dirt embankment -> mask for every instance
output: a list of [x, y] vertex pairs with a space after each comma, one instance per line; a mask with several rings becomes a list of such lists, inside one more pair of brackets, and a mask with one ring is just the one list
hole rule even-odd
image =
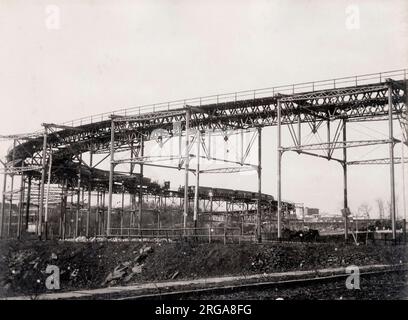
[[327, 244], [290, 243], [274, 244], [233, 244], [225, 246], [221, 244], [200, 244], [187, 242], [146, 244], [135, 242], [44, 242], [2, 241], [0, 245], [0, 296], [9, 296], [25, 294], [35, 295], [46, 292], [45, 280], [50, 275], [45, 272], [48, 265], [58, 266], [60, 270], [60, 290], [88, 289], [106, 286], [134, 284], [134, 283], [228, 275], [239, 275], [296, 270], [308, 270], [329, 267], [376, 264], [395, 264], [408, 262], [408, 250], [406, 246], [359, 246], [327, 243]]

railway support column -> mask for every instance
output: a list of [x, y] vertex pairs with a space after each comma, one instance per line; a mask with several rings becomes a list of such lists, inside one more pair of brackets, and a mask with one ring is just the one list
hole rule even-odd
[[[9, 212], [8, 224], [7, 233], [7, 237], [10, 237], [11, 233], [11, 228], [12, 218], [13, 208], [12, 210], [13, 205], [14, 187], [14, 175], [16, 175], [12, 172], [10, 173], [11, 183], [10, 193]], [[16, 141], [15, 139], [13, 145], [12, 163], [14, 163], [12, 165], [14, 168], [15, 154]]]
[[37, 235], [39, 232], [39, 226], [40, 204], [41, 187], [41, 183], [39, 180], [38, 184], [37, 197], [37, 209], [35, 219], [35, 231]]
[[20, 195], [18, 211], [17, 233], [17, 238], [20, 239], [22, 228], [22, 221], [24, 209], [25, 188], [24, 171], [23, 172], [24, 165], [24, 161], [22, 161], [21, 167], [22, 171], [21, 169], [20, 191]]
[[68, 183], [66, 178], [65, 177], [62, 187], [62, 194], [61, 213], [61, 229], [60, 236], [62, 240], [65, 240], [66, 236], [66, 221], [67, 211], [68, 191]]
[[191, 113], [190, 109], [186, 105], [186, 120], [185, 127], [186, 137], [185, 148], [186, 146], [185, 153], [185, 176], [184, 197], [184, 204], [183, 225], [183, 234], [186, 235], [187, 219], [189, 203], [188, 195], [189, 173], [189, 140], [189, 132]]
[[99, 236], [101, 232], [100, 231], [100, 192], [98, 188], [97, 193], [97, 202], [96, 206], [95, 223], [95, 237]]
[[62, 231], [63, 215], [64, 197], [64, 181], [61, 186], [61, 200], [60, 209], [59, 226], [59, 238], [61, 241], [62, 237]]
[[39, 186], [40, 190], [39, 201], [39, 205], [38, 220], [37, 231], [39, 239], [41, 240], [42, 236], [42, 219], [44, 208], [44, 188], [45, 184], [46, 168], [46, 162], [47, 140], [47, 129], [45, 126], [44, 130], [43, 139], [42, 161], [41, 181]]
[[344, 227], [345, 229], [344, 234], [344, 238], [347, 243], [348, 240], [348, 216], [349, 212], [348, 205], [348, 181], [347, 160], [347, 146], [346, 148], [347, 134], [346, 128], [347, 120], [343, 118], [343, 161], [342, 165], [343, 169], [343, 203], [344, 211], [343, 209], [344, 221]]
[[[405, 170], [405, 146], [408, 146], [408, 132], [406, 132], [406, 141], [401, 142], [402, 151], [401, 149], [402, 170], [402, 174], [403, 196], [403, 213], [404, 225], [404, 229], [406, 232], [407, 212], [406, 189]], [[408, 121], [408, 82], [406, 82], [405, 91], [405, 97], [406, 95], [405, 104], [405, 117]], [[406, 241], [406, 234], [404, 237], [404, 241]], [[408, 129], [408, 122], [407, 124], [407, 131]], [[406, 80], [406, 77], [404, 77], [404, 80]]]
[[78, 186], [77, 197], [77, 205], [75, 219], [75, 238], [79, 236], [77, 235], [81, 235], [78, 233], [79, 227], [79, 220], [81, 201], [81, 166], [82, 156], [81, 154], [79, 158], [78, 175], [78, 179], [77, 184], [78, 182], [77, 188]]
[[[91, 203], [92, 197], [92, 168], [89, 177], [88, 190], [88, 207], [86, 219], [86, 236], [88, 239], [89, 235], [90, 217], [91, 213], [92, 201]], [[91, 147], [90, 154], [90, 158], [89, 165], [91, 169], [92, 167], [93, 165], [93, 151]]]
[[3, 184], [2, 201], [1, 206], [2, 204], [1, 211], [1, 220], [0, 235], [0, 239], [4, 237], [4, 229], [5, 211], [6, 192], [7, 188], [7, 168], [5, 164], [4, 167]]
[[[401, 160], [402, 180], [402, 186], [403, 200], [402, 198], [403, 204], [403, 213], [404, 227], [406, 227], [405, 222], [406, 224], [406, 196], [405, 177], [405, 144], [403, 141], [401, 144]], [[407, 144], [408, 142], [408, 141], [406, 142]], [[408, 97], [408, 92], [407, 95]], [[407, 106], [408, 108], [408, 103]]]
[[389, 136], [389, 146], [390, 168], [390, 182], [391, 186], [390, 190], [391, 192], [390, 197], [391, 197], [390, 201], [391, 205], [390, 209], [392, 228], [392, 238], [395, 242], [396, 238], [396, 219], [395, 196], [395, 181], [394, 158], [394, 149], [395, 141], [393, 135], [393, 106], [392, 93], [393, 89], [391, 81], [388, 81], [388, 108]]
[[[141, 234], [142, 224], [142, 220], [143, 200], [143, 184], [144, 168], [143, 163], [140, 163], [140, 175], [139, 194], [139, 211], [138, 224], [139, 234]], [[144, 155], [144, 139], [143, 135], [141, 135], [140, 140], [140, 155], [143, 159]]]
[[45, 240], [47, 240], [48, 234], [48, 212], [49, 200], [50, 188], [51, 178], [52, 160], [52, 150], [50, 150], [50, 154], [48, 168], [47, 190], [46, 196], [45, 211], [44, 225], [45, 231]]
[[210, 201], [210, 205], [209, 222], [209, 242], [211, 242], [211, 237], [213, 230], [212, 226], [213, 214], [213, 193], [212, 188], [209, 193]]
[[28, 183], [27, 190], [27, 197], [25, 211], [25, 231], [28, 231], [29, 217], [30, 208], [31, 196], [32, 177], [33, 176], [30, 176], [32, 175], [28, 176], [28, 180], [27, 185]]
[[101, 197], [102, 197], [102, 201], [101, 199], [102, 204], [101, 221], [101, 235], [104, 235], [106, 230], [105, 228], [106, 226], [105, 212], [106, 208], [106, 191], [107, 190], [103, 189]]
[[[135, 192], [134, 194], [131, 190], [129, 193], [129, 202], [130, 207], [129, 216], [129, 225], [128, 234], [130, 237], [130, 229], [132, 228], [133, 222], [132, 222], [135, 210]], [[130, 169], [129, 173], [131, 177], [133, 175], [134, 167], [133, 159], [134, 157], [134, 143], [132, 139], [130, 146], [130, 157], [131, 161], [130, 165]]]
[[111, 223], [111, 219], [113, 194], [113, 189], [114, 167], [115, 169], [114, 156], [115, 132], [115, 125], [114, 116], [111, 116], [111, 133], [110, 154], [110, 164], [109, 181], [108, 202], [107, 222], [106, 227], [106, 236], [110, 236]]
[[201, 134], [200, 130], [197, 130], [197, 153], [196, 162], [197, 160], [196, 167], [196, 184], [195, 188], [194, 209], [194, 225], [195, 231], [193, 232], [196, 232], [199, 207], [199, 188], [200, 168], [200, 150], [201, 138]]
[[277, 102], [277, 196], [278, 200], [277, 207], [277, 236], [279, 241], [281, 238], [281, 213], [282, 209], [281, 196], [281, 164], [282, 156], [281, 133], [281, 103], [279, 99]]
[[224, 246], [227, 242], [227, 231], [228, 219], [229, 211], [228, 204], [228, 200], [226, 200], [226, 210], [224, 214], [224, 228], [223, 232], [224, 232], [223, 236], [223, 240]]
[[257, 239], [258, 243], [262, 243], [262, 234], [261, 230], [262, 222], [261, 203], [262, 189], [261, 179], [262, 167], [262, 163], [261, 159], [262, 153], [262, 144], [261, 146], [262, 138], [262, 129], [260, 126], [258, 129], [258, 164], [257, 168], [258, 180], [258, 193], [257, 214]]
[[125, 193], [125, 189], [124, 182], [122, 182], [122, 188], [121, 203], [121, 207], [120, 224], [120, 235], [122, 238], [123, 234], [123, 230], [124, 214], [124, 209]]

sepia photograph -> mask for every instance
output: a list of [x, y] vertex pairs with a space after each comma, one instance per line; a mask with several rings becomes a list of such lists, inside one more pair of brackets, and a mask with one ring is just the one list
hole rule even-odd
[[286, 309], [297, 301], [380, 300], [408, 300], [408, 245], [407, 241], [408, 155], [408, 6], [407, 0], [298, 0], [205, 0], [35, 0], [0, 0], [0, 212], [0, 299], [4, 304], [11, 300], [77, 300], [128, 301], [150, 319], [223, 317], [260, 318], [260, 309], [285, 303]]

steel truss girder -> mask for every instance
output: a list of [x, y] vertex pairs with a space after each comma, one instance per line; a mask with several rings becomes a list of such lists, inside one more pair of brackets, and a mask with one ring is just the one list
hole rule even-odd
[[[351, 161], [347, 162], [347, 165], [389, 165], [390, 163], [390, 159], [388, 158], [383, 158], [379, 159], [373, 159], [365, 160]], [[402, 158], [400, 157], [394, 157], [394, 164], [402, 164]], [[408, 163], [408, 158], [406, 159], [404, 159], [404, 163]]]
[[[297, 95], [282, 97], [282, 124], [292, 123], [300, 112], [301, 122], [315, 122], [325, 118], [329, 115], [331, 119], [341, 118], [356, 119], [363, 119], [367, 117], [378, 117], [387, 115], [386, 89], [382, 86], [372, 86], [368, 85], [334, 90], [328, 90], [312, 92], [308, 95]], [[276, 126], [276, 108], [278, 96], [267, 98], [251, 99], [225, 103], [201, 106], [205, 113], [192, 112], [191, 127], [203, 130], [210, 129], [218, 129], [223, 130], [261, 126]], [[185, 126], [185, 109], [178, 109], [171, 112], [161, 112], [144, 115], [142, 119], [130, 121], [118, 121], [115, 126], [115, 137], [118, 141], [127, 140], [126, 135], [130, 133], [144, 134], [148, 138], [154, 129], [165, 129], [172, 135], [173, 122], [180, 122], [183, 130]], [[108, 147], [110, 134], [110, 120], [94, 124], [81, 126], [81, 131], [69, 130], [70, 129], [58, 131], [60, 137], [65, 143], [74, 147], [78, 145], [77, 151], [82, 152], [89, 149], [91, 143], [95, 144], [97, 151], [99, 145]], [[402, 89], [396, 87], [393, 91], [394, 107], [394, 113], [399, 114], [404, 110], [403, 100], [404, 96]], [[36, 138], [24, 144], [31, 153], [41, 150], [41, 138]], [[48, 144], [53, 148], [58, 148], [63, 144], [55, 135], [49, 134]], [[21, 147], [17, 145], [16, 154], [22, 152]]]
[[228, 167], [224, 168], [218, 168], [212, 169], [200, 170], [200, 173], [205, 174], [209, 174], [228, 173], [237, 173], [247, 171], [252, 171], [256, 170], [256, 168], [250, 167]]
[[335, 158], [330, 156], [317, 154], [315, 153], [305, 151], [301, 150], [288, 150], [291, 151], [299, 153], [297, 154], [302, 154], [316, 157], [321, 158], [328, 160], [331, 160], [336, 161], [340, 163], [344, 163], [344, 161], [340, 159]]
[[[387, 87], [382, 84], [378, 85], [364, 85], [339, 89], [323, 90], [301, 94], [285, 95], [277, 95], [270, 97], [242, 100], [216, 104], [203, 105], [198, 109], [192, 107], [190, 125], [191, 129], [208, 130], [224, 130], [245, 129], [266, 126], [275, 126], [277, 122], [277, 104], [279, 99], [282, 109], [282, 124], [307, 123], [317, 130], [323, 121], [332, 121], [338, 119], [346, 119], [350, 121], [363, 121], [368, 119], [372, 120], [384, 118], [388, 114]], [[107, 152], [110, 148], [111, 120], [85, 125], [74, 128], [64, 128], [58, 131], [49, 132], [47, 138], [48, 149], [53, 149], [53, 160], [58, 164], [58, 159], [70, 159], [91, 149], [97, 153]], [[152, 132], [157, 129], [166, 130], [170, 136], [174, 133], [174, 122], [180, 123], [181, 131], [185, 130], [186, 109], [182, 108], [166, 112], [161, 112], [146, 114], [141, 117], [121, 118], [114, 118], [115, 124], [115, 150], [128, 150], [131, 143], [136, 143], [136, 149], [142, 135], [145, 141], [150, 139]], [[16, 158], [27, 159], [33, 165], [41, 163], [42, 145], [42, 136], [37, 136], [30, 140], [20, 144], [14, 149]], [[404, 104], [406, 81], [400, 81], [392, 90], [393, 114], [397, 117], [407, 110]], [[11, 151], [8, 152], [8, 160], [12, 157]], [[292, 151], [300, 151], [298, 146]], [[342, 143], [338, 146], [343, 147]]]
[[42, 133], [35, 132], [33, 133], [20, 134], [8, 135], [0, 135], [0, 141], [17, 140], [30, 140], [34, 138], [38, 138], [38, 137], [42, 136]]
[[[119, 159], [114, 161], [115, 164], [133, 163], [142, 164], [153, 162], [154, 162], [177, 160], [181, 157], [177, 155], [170, 156], [172, 155], [169, 156], [138, 156], [128, 159]], [[191, 158], [195, 155], [190, 155]]]
[[23, 167], [8, 167], [4, 170], [0, 170], [0, 173], [13, 174], [19, 174], [23, 172], [34, 171], [38, 171], [42, 169], [42, 167], [40, 166], [25, 166]]
[[[337, 142], [333, 142], [319, 143], [297, 146], [285, 147], [281, 148], [281, 151], [302, 151], [306, 150], [317, 151], [325, 151], [329, 149], [333, 150], [337, 149], [350, 148], [368, 146], [382, 144], [387, 144], [392, 141], [388, 139], [380, 139], [378, 140], [365, 140], [355, 141]], [[394, 138], [394, 142], [400, 142], [400, 141]]]

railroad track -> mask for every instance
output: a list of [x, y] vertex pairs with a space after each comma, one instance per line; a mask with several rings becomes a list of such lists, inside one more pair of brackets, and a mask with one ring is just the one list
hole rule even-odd
[[[277, 288], [281, 292], [292, 290], [294, 295], [298, 294], [297, 290], [304, 291], [316, 291], [324, 299], [323, 290], [333, 286], [344, 289], [344, 284], [338, 285], [341, 281], [345, 281], [346, 277], [350, 276], [345, 267], [297, 271], [291, 271], [262, 274], [226, 276], [207, 278], [190, 279], [156, 282], [136, 283], [132, 285], [107, 287], [40, 294], [36, 299], [43, 300], [71, 300], [97, 300], [101, 299], [118, 300], [158, 300], [165, 299], [169, 300], [186, 299], [193, 300], [201, 296], [211, 298], [226, 295], [240, 297], [240, 294], [255, 298], [262, 294], [266, 299], [276, 294]], [[384, 287], [396, 287], [401, 284], [408, 285], [408, 263], [400, 264], [384, 265], [378, 264], [358, 266], [361, 278], [368, 277], [361, 283], [368, 282], [368, 287], [380, 289]], [[32, 300], [31, 295], [7, 297], [4, 300]], [[290, 298], [292, 293], [285, 295]], [[271, 295], [264, 295], [269, 291]], [[375, 276], [379, 278], [369, 278]]]
[[[273, 281], [267, 281], [229, 285], [219, 286], [214, 286], [207, 288], [197, 288], [169, 291], [165, 291], [158, 293], [130, 294], [113, 298], [113, 300], [162, 300], [160, 299], [174, 300], [186, 298], [194, 298], [203, 295], [219, 295], [230, 294], [236, 292], [254, 290], [262, 290], [274, 288], [286, 289], [288, 288], [310, 286], [338, 281], [347, 278], [351, 274], [340, 274], [325, 276], [321, 276], [313, 278], [309, 277], [307, 278]], [[408, 267], [398, 268], [393, 268], [383, 270], [360, 272], [360, 277], [366, 277], [382, 275], [400, 272], [408, 272]], [[398, 285], [401, 287], [408, 287], [408, 283], [403, 285]]]

